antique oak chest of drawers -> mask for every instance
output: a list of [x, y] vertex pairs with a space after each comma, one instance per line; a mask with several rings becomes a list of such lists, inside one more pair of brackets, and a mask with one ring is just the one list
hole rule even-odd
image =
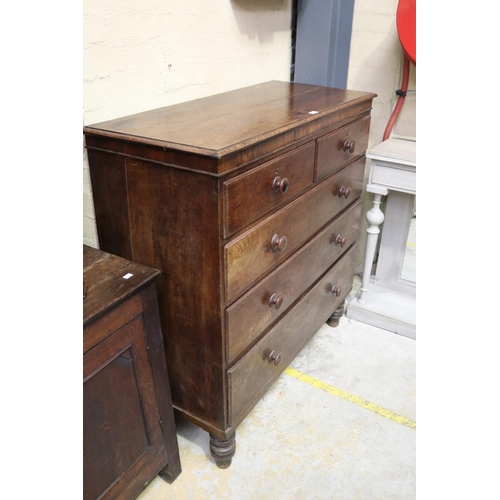
[[228, 467], [235, 452], [235, 429], [318, 329], [327, 321], [334, 325], [342, 313], [344, 300], [352, 287], [354, 247], [358, 234], [365, 161], [373, 94], [301, 84], [274, 81], [84, 127], [92, 184], [99, 241], [102, 249], [163, 271], [158, 283], [160, 308], [174, 408], [210, 433], [211, 451], [219, 467]]
[[83, 500], [133, 500], [158, 473], [170, 483], [181, 473], [181, 467], [160, 322], [155, 281], [160, 271], [84, 245], [83, 254]]

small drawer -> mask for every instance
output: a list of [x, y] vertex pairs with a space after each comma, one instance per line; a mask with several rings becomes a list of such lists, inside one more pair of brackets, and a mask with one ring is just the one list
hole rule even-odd
[[306, 145], [272, 160], [263, 165], [224, 183], [225, 222], [224, 229], [224, 237], [227, 237], [256, 219], [289, 200], [313, 183], [315, 146], [314, 141]]
[[[271, 385], [280, 375], [303, 347], [340, 305], [352, 288], [354, 246], [333, 266], [275, 327], [270, 330], [244, 357], [228, 370], [229, 396], [229, 425], [237, 425], [250, 408], [254, 406]], [[336, 290], [340, 287], [342, 292], [337, 296]]]
[[361, 212], [361, 200], [358, 200], [351, 208], [336, 219], [307, 244], [260, 282], [230, 307], [226, 310], [227, 354], [227, 362], [230, 363], [256, 340], [266, 328], [286, 312], [308, 287], [312, 285], [356, 240], [359, 232], [359, 224]]
[[363, 186], [365, 158], [362, 157], [306, 193], [226, 245], [224, 251], [226, 279], [226, 301], [231, 302], [267, 272], [285, 259], [331, 220], [360, 197]]
[[396, 167], [390, 164], [386, 164], [372, 160], [370, 179], [370, 184], [380, 185], [388, 188], [394, 190], [406, 192], [414, 194], [416, 191], [416, 169], [409, 166], [403, 166], [403, 165]]
[[367, 148], [370, 122], [370, 117], [366, 117], [318, 139], [317, 142], [317, 167], [316, 178], [321, 179], [338, 171], [352, 159], [364, 153]]

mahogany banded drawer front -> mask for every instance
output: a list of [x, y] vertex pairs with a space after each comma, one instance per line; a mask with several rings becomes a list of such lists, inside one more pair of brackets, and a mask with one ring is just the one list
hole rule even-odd
[[345, 296], [343, 291], [352, 289], [352, 271], [354, 246], [349, 251], [331, 268], [276, 326], [271, 329], [238, 363], [228, 370], [230, 389], [229, 394], [230, 424], [233, 425], [240, 421], [242, 416], [249, 407], [253, 407], [263, 394], [289, 364], [311, 337], [322, 325], [324, 321], [314, 313], [317, 308], [331, 309], [339, 306]]
[[268, 326], [279, 318], [324, 271], [328, 267], [336, 261], [356, 240], [358, 236], [362, 201], [358, 199], [356, 203], [329, 225], [274, 271], [269, 274], [248, 292], [226, 310], [227, 349], [228, 363], [232, 362], [244, 349], [251, 345]]
[[211, 452], [218, 467], [228, 467], [235, 452], [235, 428], [324, 322], [334, 326], [342, 314], [344, 301], [352, 286], [354, 249], [358, 235], [367, 142], [373, 93], [275, 81], [84, 127], [90, 169], [99, 242], [103, 250], [160, 270], [157, 287], [173, 405], [177, 411], [209, 432]]
[[236, 295], [261, 276], [271, 267], [284, 259], [325, 224], [359, 197], [362, 191], [365, 159], [361, 158], [343, 170], [314, 188], [238, 238], [231, 241], [225, 248], [227, 277], [226, 289], [228, 301], [234, 299]]
[[370, 122], [370, 118], [367, 117], [324, 136], [318, 139], [317, 177], [318, 179], [334, 173], [344, 166], [348, 162], [366, 150], [368, 143], [368, 135]]
[[313, 183], [315, 144], [311, 142], [293, 151], [280, 156], [225, 183], [226, 228], [225, 237], [230, 235], [254, 220], [290, 199]]

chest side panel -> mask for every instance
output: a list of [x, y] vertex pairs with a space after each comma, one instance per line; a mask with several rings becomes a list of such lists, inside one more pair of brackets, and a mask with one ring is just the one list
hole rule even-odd
[[105, 151], [87, 149], [97, 229], [100, 248], [112, 254], [118, 255], [127, 259], [131, 259], [132, 255], [130, 243], [129, 220], [125, 164], [125, 157]]
[[172, 398], [174, 404], [213, 423], [221, 424], [224, 419], [224, 392], [221, 320], [220, 253], [218, 183], [217, 179], [191, 172], [130, 159], [127, 164], [131, 241], [134, 258], [138, 262], [147, 263], [163, 272], [158, 284], [159, 299], [169, 372], [171, 372]]

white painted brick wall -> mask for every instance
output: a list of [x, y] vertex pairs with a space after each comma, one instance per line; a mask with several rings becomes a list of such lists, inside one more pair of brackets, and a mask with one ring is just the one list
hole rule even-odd
[[[206, 96], [270, 80], [289, 80], [291, 56], [291, 0], [123, 0], [84, 0], [83, 119], [85, 125]], [[98, 246], [87, 157], [84, 151], [83, 238], [85, 245]]]
[[[375, 92], [377, 96], [373, 103], [369, 148], [373, 147], [381, 142], [388, 122], [398, 99], [394, 92], [401, 87], [403, 53], [397, 32], [396, 17], [398, 0], [355, 0], [349, 69], [347, 86], [351, 89]], [[416, 134], [416, 95], [408, 94], [398, 119], [392, 133], [414, 138]], [[362, 272], [366, 237], [367, 223], [363, 216], [362, 220], [356, 265], [356, 272]], [[373, 194], [365, 193], [363, 200], [363, 215], [372, 207]], [[416, 70], [411, 64], [409, 89], [416, 89]], [[368, 161], [365, 176], [365, 183], [368, 175]]]
[[[348, 80], [348, 88], [369, 91], [376, 93], [377, 97], [374, 101], [372, 116], [372, 122], [369, 148], [381, 142], [388, 121], [396, 103], [397, 97], [394, 92], [401, 87], [402, 67], [402, 50], [397, 31], [396, 20], [396, 15], [398, 0], [380, 0], [376, 2], [369, 0], [356, 0], [354, 14]], [[394, 131], [396, 133], [403, 133], [412, 137], [416, 136], [415, 127], [415, 95], [407, 97]], [[408, 88], [415, 89], [415, 69], [413, 65]], [[406, 121], [405, 132], [397, 130], [400, 121]]]
[[[209, 95], [273, 79], [288, 80], [290, 75], [291, 13], [291, 0], [170, 0], [166, 2], [162, 0], [84, 0], [84, 125]], [[348, 81], [348, 88], [376, 93], [378, 97], [374, 100], [369, 148], [379, 143], [396, 102], [395, 90], [401, 86], [402, 52], [396, 29], [397, 0], [355, 0]], [[84, 243], [98, 246], [86, 155], [84, 153]], [[394, 133], [415, 136], [415, 95], [409, 95], [394, 129]], [[365, 227], [362, 227], [357, 269], [361, 269]], [[410, 88], [415, 89], [416, 75], [412, 66]], [[365, 196], [363, 211], [370, 209], [371, 197]]]

